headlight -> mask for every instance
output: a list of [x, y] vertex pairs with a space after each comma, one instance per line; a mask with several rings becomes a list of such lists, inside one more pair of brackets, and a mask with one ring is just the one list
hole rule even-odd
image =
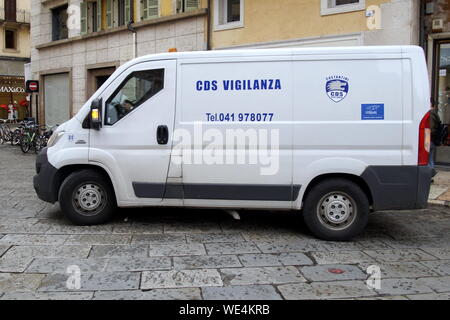
[[61, 131], [57, 132], [54, 132], [50, 138], [49, 139], [47, 145], [47, 147], [51, 147], [54, 146], [65, 133], [65, 131]]

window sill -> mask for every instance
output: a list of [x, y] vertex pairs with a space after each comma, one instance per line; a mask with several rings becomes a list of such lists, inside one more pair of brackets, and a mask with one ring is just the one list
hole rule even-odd
[[234, 29], [243, 28], [244, 26], [244, 22], [242, 21], [238, 21], [229, 23], [217, 25], [214, 26], [214, 31], [220, 31]]
[[321, 10], [321, 14], [322, 16], [326, 15], [330, 15], [343, 13], [366, 10], [365, 9], [365, 3], [357, 3], [359, 4], [342, 5], [338, 7], [330, 8], [322, 7]]

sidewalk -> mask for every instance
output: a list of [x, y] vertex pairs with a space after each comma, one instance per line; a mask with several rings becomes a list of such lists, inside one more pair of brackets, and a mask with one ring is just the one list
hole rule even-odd
[[444, 171], [438, 169], [438, 173], [434, 178], [434, 182], [432, 183], [429, 198], [429, 204], [433, 204], [440, 205], [450, 206], [450, 171]]

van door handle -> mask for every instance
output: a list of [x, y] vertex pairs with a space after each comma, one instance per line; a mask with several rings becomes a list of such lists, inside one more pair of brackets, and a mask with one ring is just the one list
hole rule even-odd
[[161, 145], [169, 143], [168, 142], [169, 134], [168, 127], [165, 125], [159, 125], [157, 128], [157, 140], [158, 144], [162, 144]]

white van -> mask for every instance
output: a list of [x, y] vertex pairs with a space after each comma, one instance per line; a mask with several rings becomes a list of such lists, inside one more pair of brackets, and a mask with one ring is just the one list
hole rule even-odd
[[360, 233], [367, 223], [369, 212], [390, 209], [413, 209], [426, 208], [432, 171], [428, 166], [430, 139], [428, 108], [430, 92], [423, 49], [413, 46], [390, 46], [386, 47], [358, 47], [217, 51], [157, 54], [137, 58], [118, 68], [72, 119], [61, 125], [52, 136], [48, 145], [37, 157], [34, 186], [39, 198], [50, 203], [59, 202], [63, 212], [74, 224], [83, 225], [104, 223], [113, 215], [115, 207], [170, 206], [210, 208], [290, 210], [301, 213], [307, 226], [319, 238], [333, 240], [347, 240]]

